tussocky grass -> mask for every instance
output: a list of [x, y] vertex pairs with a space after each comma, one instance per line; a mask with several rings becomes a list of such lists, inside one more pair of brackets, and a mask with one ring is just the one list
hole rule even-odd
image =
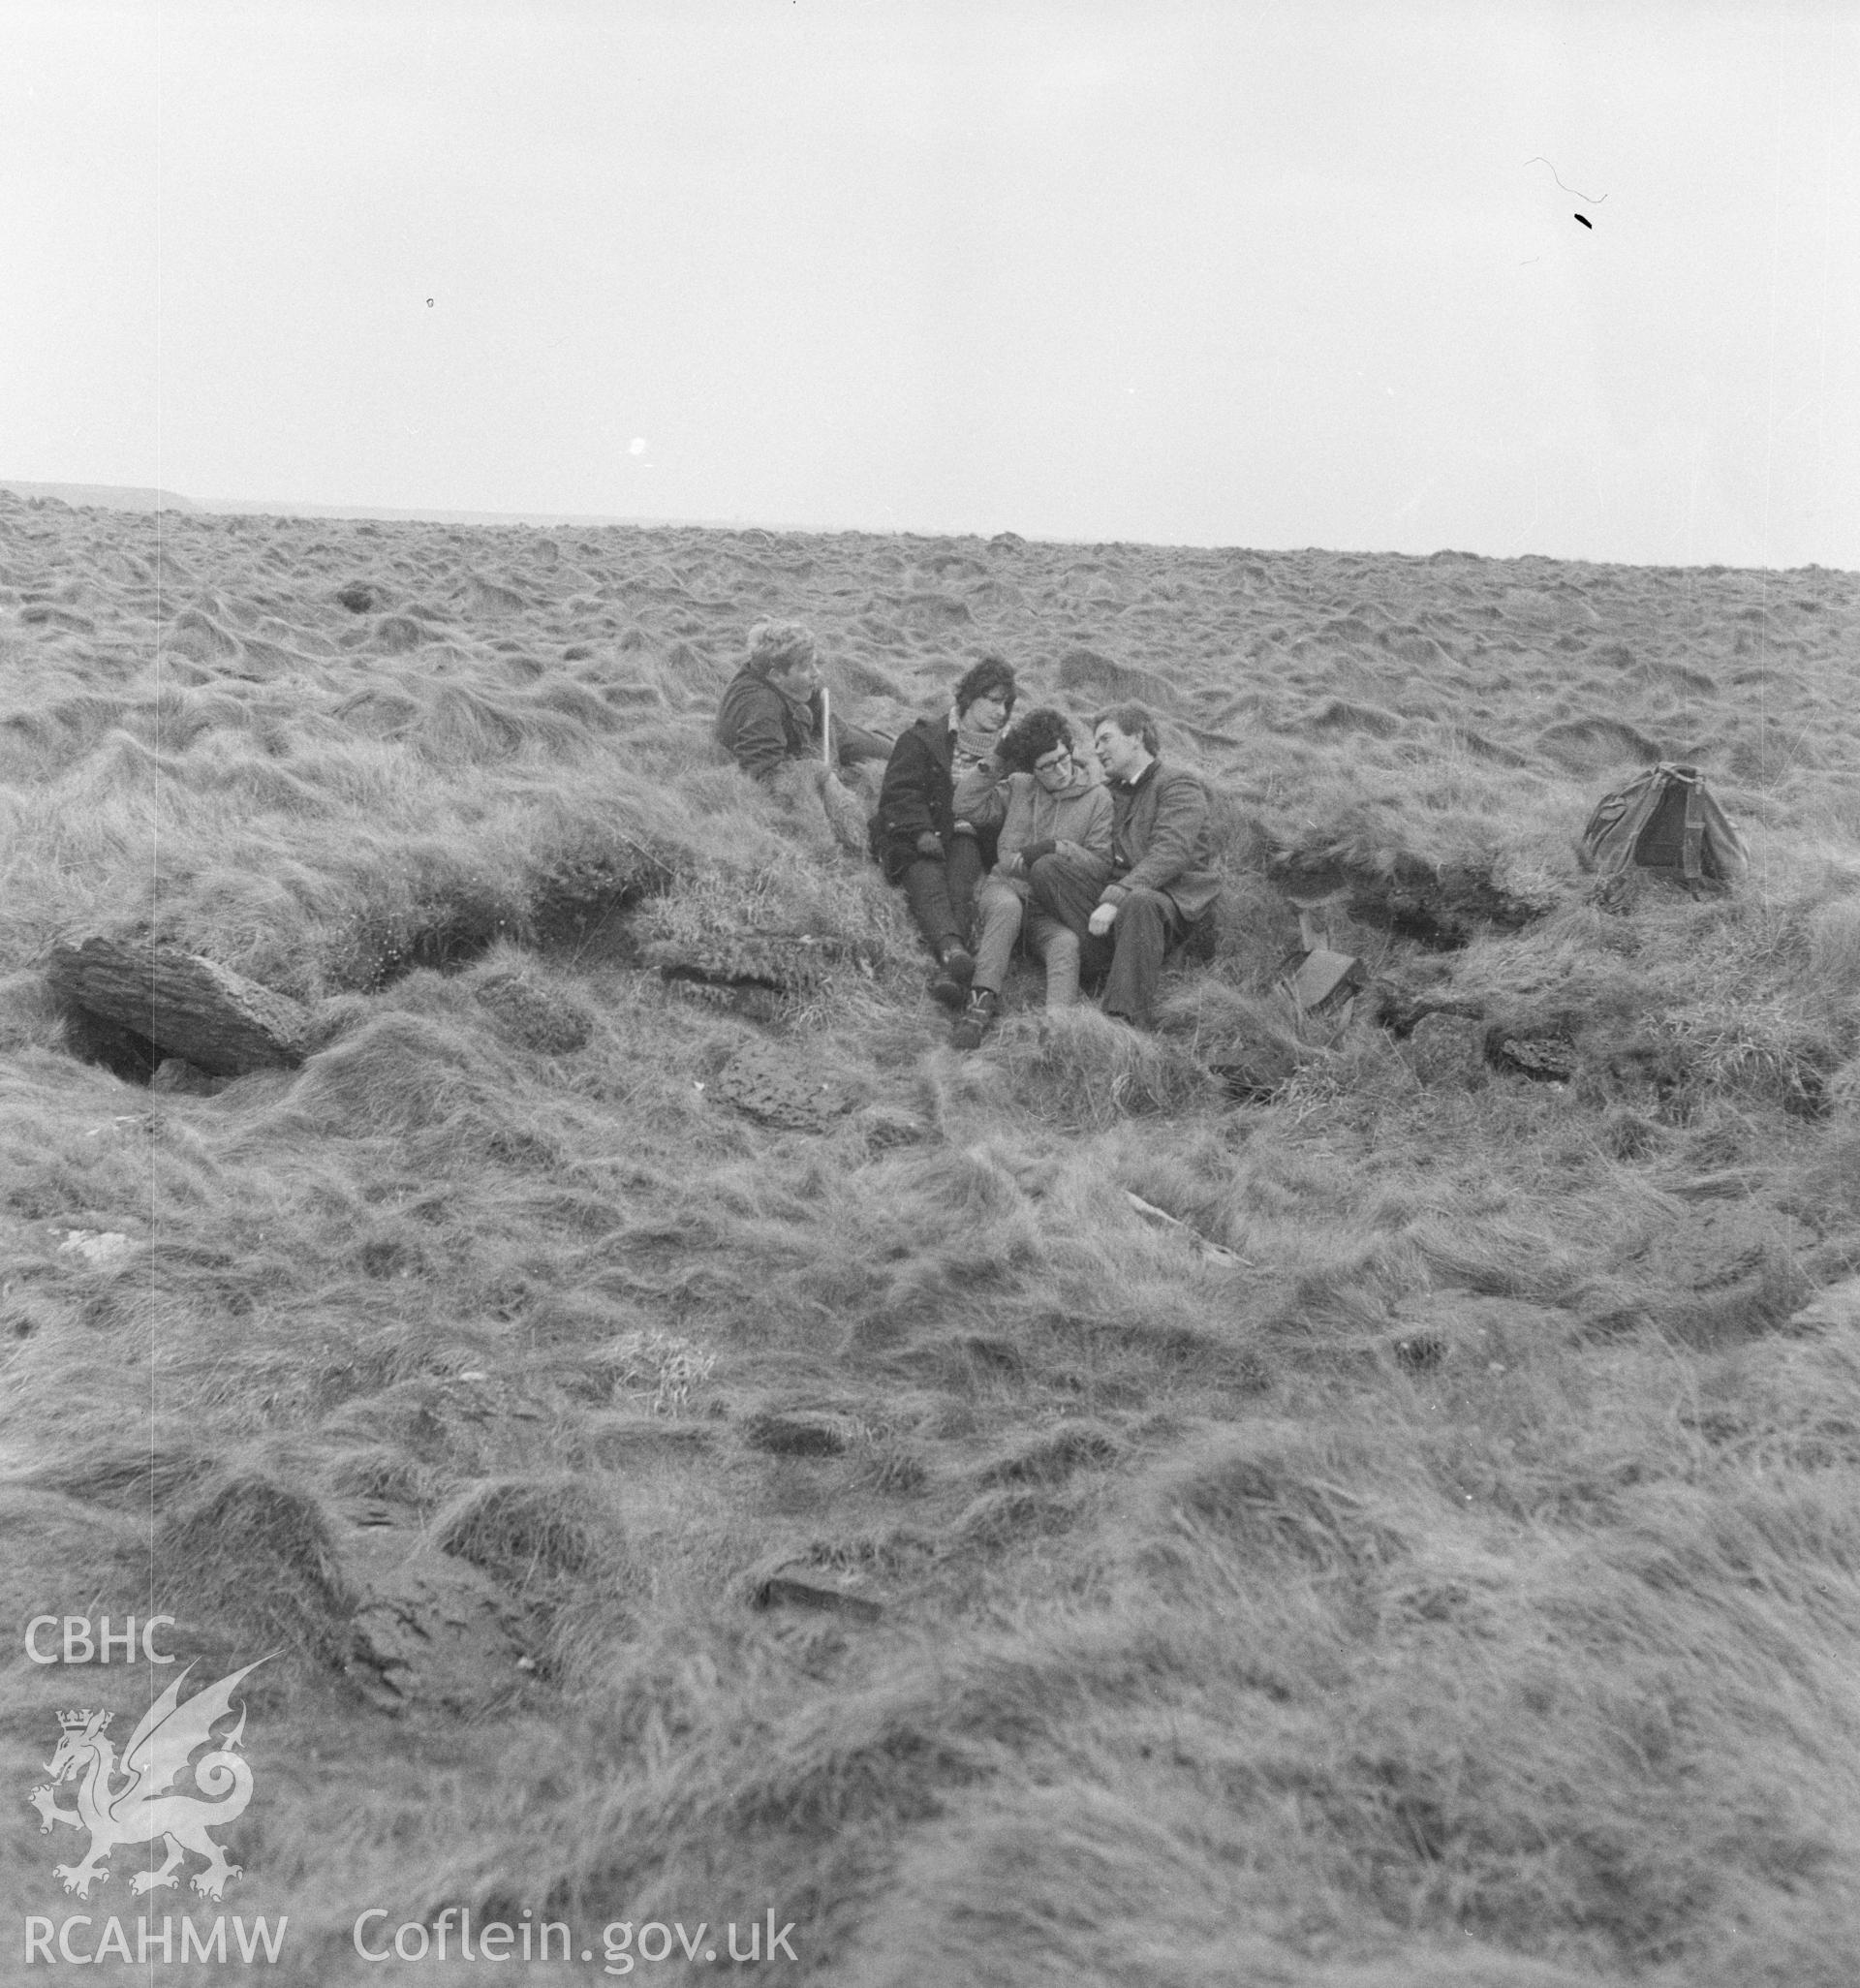
[[[1860, 595], [1852, 575], [693, 531], [530, 531], [77, 513], [0, 497], [0, 935], [6, 1619], [165, 1613], [202, 1680], [277, 1650], [246, 1686], [257, 1798], [231, 1833], [247, 1910], [292, 1917], [280, 1981], [374, 1979], [348, 1940], [357, 1910], [574, 1920], [795, 1921], [798, 1978], [868, 1982], [1843, 1983], [1859, 1939], [1860, 1309], [1860, 799], [1848, 671]], [[989, 645], [1079, 718], [1142, 686], [1174, 753], [1215, 782], [1226, 899], [1213, 966], [1170, 973], [1158, 1035], [1138, 1041], [1089, 1011], [1044, 1023], [1030, 974], [981, 1052], [953, 1053], [898, 901], [867, 867], [808, 859], [772, 802], [711, 754], [707, 719], [751, 620], [776, 610], [817, 626], [842, 707], [896, 730]], [[42, 971], [54, 941], [122, 924], [173, 939], [307, 1004], [313, 1053], [203, 1097], [149, 1090], [76, 1058]], [[1277, 988], [1299, 920], [1270, 876], [1285, 848], [1356, 880], [1315, 915], [1406, 999], [1462, 1005], [1569, 1046], [1571, 1080], [1430, 1084], [1365, 1001], [1342, 1023], [1297, 1016]], [[1651, 888], [1622, 916], [1590, 905], [1569, 845], [1640, 739], [1699, 761], [1752, 843], [1748, 885], [1698, 905]], [[402, 1562], [501, 1614], [462, 1694], [390, 1705], [355, 1648]], [[1415, 857], [1476, 874], [1541, 916], [1442, 950], [1373, 922], [1377, 888]], [[6, 1770], [23, 1797], [62, 1705], [140, 1700], [150, 1672], [34, 1667], [13, 1635], [0, 1680]], [[666, 985], [653, 962], [808, 933], [811, 964], [760, 1023]], [[758, 1124], [718, 1099], [733, 1055], [765, 1041], [840, 1087], [849, 1107], [812, 1133]], [[0, 1841], [9, 1895], [58, 1915], [50, 1841], [26, 1824]], [[756, 1607], [767, 1570], [785, 1565], [880, 1614]], [[1214, 1072], [1265, 1057], [1266, 1102], [1237, 1104]], [[127, 1239], [102, 1261], [61, 1247], [75, 1229]]]

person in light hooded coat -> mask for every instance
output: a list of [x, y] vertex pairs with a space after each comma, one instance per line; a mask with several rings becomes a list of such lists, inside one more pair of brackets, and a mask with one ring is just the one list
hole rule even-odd
[[967, 1006], [951, 1036], [957, 1047], [976, 1047], [1000, 1015], [1002, 990], [1015, 942], [1025, 933], [1027, 947], [1045, 965], [1047, 1009], [1069, 1007], [1078, 996], [1080, 940], [1060, 918], [1029, 909], [1033, 872], [1041, 862], [1062, 864], [1086, 887], [1100, 887], [1111, 875], [1112, 800], [1109, 790], [1075, 757], [1072, 728], [1062, 712], [1044, 705], [1029, 712], [955, 788], [954, 810], [980, 830], [997, 830], [997, 862], [977, 897], [976, 967]]

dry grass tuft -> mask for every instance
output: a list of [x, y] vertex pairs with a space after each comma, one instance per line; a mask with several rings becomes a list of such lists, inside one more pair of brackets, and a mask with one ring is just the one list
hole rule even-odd
[[1081, 1129], [1103, 1130], [1130, 1116], [1179, 1111], [1212, 1095], [1209, 1073], [1189, 1051], [1168, 1039], [1139, 1032], [1085, 1005], [1054, 1014], [1007, 1022], [995, 1040], [990, 1059], [1003, 1067], [1008, 1095], [1041, 1116]]
[[578, 1477], [545, 1480], [499, 1480], [470, 1488], [434, 1517], [432, 1536], [435, 1546], [508, 1583], [520, 1594], [538, 1585], [593, 1573], [613, 1542], [612, 1520]]
[[327, 1520], [315, 1498], [256, 1469], [229, 1471], [160, 1527], [155, 1554], [179, 1603], [199, 1612], [217, 1631], [240, 1643], [307, 1654], [326, 1664], [338, 1667], [347, 1657], [347, 1625], [356, 1600], [341, 1568]]

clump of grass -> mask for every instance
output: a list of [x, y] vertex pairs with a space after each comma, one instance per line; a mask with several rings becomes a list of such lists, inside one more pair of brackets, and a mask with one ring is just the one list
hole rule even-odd
[[1004, 1068], [1009, 1095], [1040, 1115], [1082, 1128], [1103, 1130], [1130, 1116], [1181, 1111], [1213, 1097], [1214, 1086], [1204, 1066], [1171, 1039], [1136, 1031], [1084, 1005], [1035, 1019], [1017, 1018], [1002, 1026], [990, 1059]]
[[481, 1046], [470, 1042], [460, 1031], [408, 1012], [380, 1012], [346, 1039], [309, 1060], [289, 1094], [283, 1109], [297, 1122], [326, 1133], [371, 1135], [414, 1132], [445, 1124], [471, 1105], [491, 1103], [494, 1093]]
[[708, 1382], [716, 1366], [717, 1354], [685, 1337], [654, 1327], [622, 1334], [592, 1355], [589, 1364], [606, 1378], [612, 1389], [650, 1413], [675, 1417], [690, 1413], [698, 1396]]
[[649, 958], [666, 967], [701, 973], [718, 980], [757, 981], [782, 993], [815, 999], [851, 978], [872, 976], [891, 951], [879, 881], [867, 871], [851, 878], [824, 873], [787, 851], [773, 860], [749, 867], [708, 862], [688, 871], [671, 890], [643, 910], [636, 928]]
[[1188, 1538], [1218, 1543], [1222, 1551], [1289, 1557], [1324, 1570], [1381, 1564], [1409, 1550], [1408, 1533], [1380, 1516], [1363, 1479], [1380, 1475], [1373, 1452], [1354, 1435], [1333, 1436], [1328, 1443], [1298, 1427], [1261, 1419], [1202, 1440], [1156, 1474], [1153, 1492]]
[[586, 1045], [596, 1021], [587, 1005], [564, 987], [527, 974], [519, 962], [481, 972], [473, 982], [474, 998], [495, 1018], [503, 1032], [519, 1045], [544, 1056], [570, 1055]]
[[539, 1583], [586, 1575], [596, 1569], [609, 1540], [611, 1523], [580, 1477], [567, 1476], [552, 1479], [506, 1478], [472, 1486], [434, 1517], [432, 1536], [435, 1545], [521, 1592]]
[[327, 1520], [315, 1497], [256, 1468], [233, 1468], [203, 1488], [198, 1498], [158, 1528], [155, 1558], [172, 1594], [174, 1613], [190, 1610], [239, 1640], [304, 1653], [326, 1664], [339, 1666], [347, 1656], [347, 1626], [356, 1600], [343, 1571]]
[[437, 1501], [439, 1481], [436, 1472], [399, 1449], [382, 1445], [346, 1450], [339, 1455], [330, 1471], [329, 1483], [335, 1495], [363, 1500], [404, 1503], [423, 1509]]
[[1056, 1429], [1039, 1433], [1025, 1440], [982, 1470], [978, 1481], [991, 1485], [1062, 1482], [1080, 1470], [1109, 1470], [1125, 1457], [1127, 1444], [1115, 1430], [1098, 1423], [1081, 1420], [1067, 1422]]
[[130, 1448], [116, 1439], [100, 1438], [69, 1444], [56, 1455], [34, 1467], [21, 1481], [65, 1495], [142, 1513], [170, 1513], [217, 1468], [211, 1453], [175, 1432], [151, 1430], [147, 1448]]

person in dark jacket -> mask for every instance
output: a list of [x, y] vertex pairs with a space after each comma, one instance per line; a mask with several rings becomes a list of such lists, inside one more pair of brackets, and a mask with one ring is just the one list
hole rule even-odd
[[1188, 942], [1196, 951], [1209, 950], [1219, 880], [1213, 867], [1209, 795], [1198, 776], [1159, 760], [1156, 724], [1143, 705], [1113, 706], [1094, 720], [1094, 748], [1112, 789], [1111, 870], [1107, 882], [1054, 854], [1034, 863], [1030, 878], [1030, 906], [1069, 926], [1080, 939], [1082, 971], [1107, 974], [1102, 1004], [1105, 1012], [1141, 1027], [1149, 1026], [1161, 967], [1168, 951]]
[[885, 768], [873, 833], [873, 849], [887, 882], [904, 888], [914, 919], [938, 965], [929, 988], [934, 998], [950, 1008], [961, 1008], [976, 966], [968, 945], [975, 894], [986, 866], [985, 845], [973, 823], [958, 820], [953, 804], [954, 784], [990, 751], [1012, 710], [1016, 693], [1014, 674], [1004, 657], [988, 653], [958, 680], [951, 708], [943, 717], [920, 719], [898, 738]]
[[715, 737], [744, 771], [779, 794], [811, 841], [829, 835], [839, 846], [858, 854], [866, 848], [868, 805], [838, 777], [835, 768], [886, 758], [891, 746], [884, 737], [844, 722], [828, 709], [814, 635], [801, 624], [789, 620], [763, 620], [750, 630], [748, 658], [724, 693], [715, 723]]

